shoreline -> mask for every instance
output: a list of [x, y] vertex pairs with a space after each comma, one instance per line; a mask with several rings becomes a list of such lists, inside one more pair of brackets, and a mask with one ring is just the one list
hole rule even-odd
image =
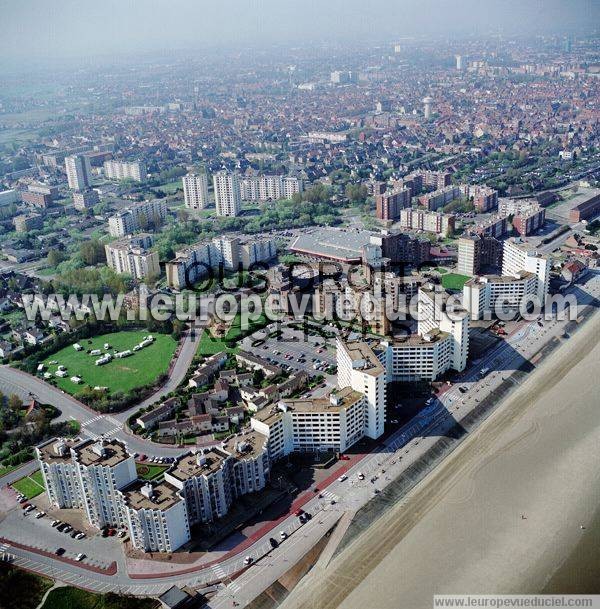
[[[596, 394], [587, 379], [598, 376], [600, 316], [592, 315], [590, 321], [540, 364], [539, 369], [522, 384], [446, 459], [411, 490], [402, 505], [397, 504], [370, 526], [367, 535], [358, 535], [331, 563], [326, 573], [315, 573], [300, 585], [284, 607], [309, 607], [318, 601], [319, 607], [395, 607], [394, 598], [410, 599], [410, 607], [430, 607], [432, 593], [540, 591], [558, 580], [560, 569], [569, 570], [569, 556], [577, 552], [576, 545], [584, 542], [579, 522], [584, 520], [590, 533], [600, 501], [600, 477], [595, 463], [591, 463], [599, 442], [598, 415], [593, 408]], [[496, 485], [488, 488], [485, 484], [491, 470], [508, 458], [510, 475], [500, 470]], [[373, 604], [374, 590], [395, 592]], [[523, 511], [544, 516], [520, 520]], [[575, 400], [588, 402], [573, 411]], [[565, 523], [577, 521], [567, 532]], [[497, 502], [490, 506], [488, 497], [494, 496]], [[548, 451], [546, 436], [552, 440]], [[544, 447], [548, 455], [538, 454]], [[429, 588], [425, 599], [422, 590]]]

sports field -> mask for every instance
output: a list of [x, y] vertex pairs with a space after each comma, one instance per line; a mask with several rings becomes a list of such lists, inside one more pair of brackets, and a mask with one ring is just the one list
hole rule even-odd
[[[93, 387], [107, 387], [109, 393], [126, 392], [141, 386], [154, 382], [159, 375], [166, 373], [178, 343], [170, 335], [154, 334], [154, 343], [121, 360], [116, 358], [104, 365], [96, 366], [95, 362], [100, 356], [92, 356], [86, 351], [99, 349], [102, 353], [129, 350], [142, 341], [149, 333], [145, 330], [133, 330], [104, 335], [79, 341], [84, 350], [77, 352], [71, 344], [42, 361], [52, 376], [57, 385], [67, 393], [76, 394], [86, 385]], [[59, 365], [67, 367], [67, 376], [63, 378], [54, 377]], [[79, 376], [83, 383], [77, 384], [69, 379], [73, 376]], [[103, 348], [106, 342], [112, 347], [107, 351]], [[58, 363], [50, 364], [51, 360]]]

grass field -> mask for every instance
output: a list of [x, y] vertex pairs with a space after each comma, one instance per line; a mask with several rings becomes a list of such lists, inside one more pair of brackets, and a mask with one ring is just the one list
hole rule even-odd
[[[106, 387], [112, 393], [119, 391], [126, 392], [138, 387], [152, 383], [161, 374], [166, 373], [178, 343], [170, 335], [154, 334], [154, 343], [124, 359], [115, 359], [102, 366], [96, 366], [95, 362], [98, 357], [87, 354], [86, 350], [100, 349], [104, 353], [103, 345], [108, 342], [113, 349], [119, 351], [133, 348], [149, 333], [144, 330], [135, 330], [109, 334], [81, 341], [84, 350], [77, 352], [71, 344], [42, 362], [53, 375], [56, 371], [59, 364], [67, 367], [67, 378], [53, 378], [59, 387], [68, 393], [74, 394], [80, 391], [84, 385]], [[70, 376], [81, 376], [83, 383], [78, 385], [71, 381]], [[57, 361], [58, 364], [49, 365], [49, 361]]]
[[137, 463], [136, 466], [137, 473], [140, 478], [144, 480], [152, 480], [158, 478], [169, 467], [164, 465], [149, 464]]
[[156, 609], [160, 606], [157, 600], [118, 596], [113, 594], [101, 595], [71, 587], [62, 587], [52, 590], [49, 594], [41, 609]]
[[12, 484], [13, 488], [24, 495], [29, 499], [31, 499], [41, 494], [45, 489], [42, 474], [40, 470], [38, 470], [32, 474], [17, 481]]
[[471, 277], [455, 273], [448, 273], [442, 275], [442, 286], [447, 289], [454, 290], [462, 290], [463, 286]]

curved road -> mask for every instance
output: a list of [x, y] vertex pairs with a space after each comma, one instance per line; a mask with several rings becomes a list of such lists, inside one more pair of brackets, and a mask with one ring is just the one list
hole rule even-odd
[[[6, 394], [15, 393], [27, 401], [32, 393], [40, 402], [51, 404], [61, 410], [61, 420], [75, 419], [81, 423], [83, 436], [96, 437], [105, 434], [126, 441], [132, 452], [144, 452], [151, 450], [152, 454], [158, 456], [173, 455], [175, 450], [186, 452], [182, 449], [160, 445], [125, 432], [123, 425], [127, 418], [141, 407], [145, 407], [156, 402], [175, 389], [183, 380], [196, 353], [199, 339], [198, 333], [194, 338], [189, 331], [182, 341], [177, 358], [170, 371], [169, 378], [165, 384], [141, 403], [119, 413], [109, 414], [100, 414], [86, 406], [70, 395], [34, 376], [9, 366], [0, 366], [0, 390]], [[21, 467], [18, 473], [19, 478], [28, 472]], [[1, 484], [13, 481], [8, 477], [0, 479]]]

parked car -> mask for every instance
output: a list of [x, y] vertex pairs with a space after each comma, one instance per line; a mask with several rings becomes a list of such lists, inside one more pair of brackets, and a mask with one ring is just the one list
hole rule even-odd
[[348, 477], [348, 476], [344, 474], [342, 475], [338, 478], [338, 481], [341, 482], [345, 481]]
[[287, 537], [287, 533], [284, 531], [280, 531], [279, 535], [281, 540], [285, 540]]
[[79, 540], [85, 538], [85, 533], [81, 532], [79, 532], [75, 535], [75, 539]]
[[35, 518], [38, 519], [39, 519], [45, 516], [47, 514], [44, 511], [40, 511], [36, 513]]
[[276, 539], [275, 540], [272, 536], [269, 540], [269, 542], [272, 548], [277, 548], [279, 544]]
[[62, 522], [59, 520], [53, 520], [51, 524], [52, 527], [57, 527]]
[[85, 558], [85, 554], [84, 553], [80, 553], [76, 556], [75, 560], [79, 562], [81, 561]]
[[58, 556], [62, 556], [65, 552], [66, 551], [64, 548], [60, 547], [55, 550], [55, 554]]
[[247, 565], [251, 564], [253, 562], [253, 558], [250, 556], [246, 556], [244, 559], [244, 564]]

